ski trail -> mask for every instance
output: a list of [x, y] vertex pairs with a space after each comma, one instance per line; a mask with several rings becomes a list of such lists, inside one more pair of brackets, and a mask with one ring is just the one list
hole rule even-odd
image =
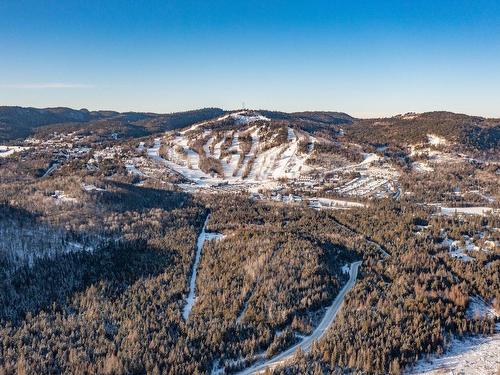
[[206, 240], [219, 239], [223, 238], [223, 234], [206, 232], [206, 228], [210, 215], [208, 214], [203, 226], [202, 230], [197, 240], [195, 260], [193, 264], [192, 268], [189, 293], [183, 311], [183, 317], [185, 321], [187, 321], [196, 299], [195, 291], [196, 283], [197, 271], [201, 258], [201, 254], [204, 243]]
[[259, 129], [255, 129], [251, 134], [252, 144], [249, 153], [245, 156], [241, 167], [239, 171], [238, 176], [242, 176], [245, 171], [247, 168], [250, 159], [254, 157], [255, 157], [259, 143]]

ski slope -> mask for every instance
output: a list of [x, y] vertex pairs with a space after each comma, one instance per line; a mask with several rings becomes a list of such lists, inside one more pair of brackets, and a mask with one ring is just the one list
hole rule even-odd
[[[282, 178], [293, 179], [299, 178], [303, 173], [310, 169], [304, 165], [313, 151], [315, 139], [310, 136], [310, 146], [306, 152], [299, 152], [299, 138], [294, 129], [287, 127], [287, 140], [281, 144], [270, 147], [261, 138], [261, 133], [270, 119], [257, 114], [248, 115], [243, 112], [239, 112], [220, 117], [216, 120], [199, 123], [175, 134], [169, 133], [164, 137], [155, 139], [153, 146], [146, 150], [149, 157], [182, 175], [196, 185], [203, 187], [218, 185], [222, 183], [232, 185], [267, 185]], [[219, 160], [223, 175], [209, 175], [200, 169], [200, 157], [206, 157]], [[223, 128], [223, 130], [214, 129], [213, 124], [232, 117], [237, 125], [231, 129]], [[243, 154], [240, 138], [244, 135], [251, 137], [251, 144], [247, 153]], [[199, 155], [191, 146], [194, 142], [203, 142], [202, 149], [203, 155]], [[160, 148], [165, 151], [160, 155]]]
[[186, 322], [189, 317], [191, 311], [194, 305], [196, 298], [195, 292], [197, 272], [198, 268], [201, 258], [202, 249], [205, 241], [209, 240], [222, 239], [224, 235], [217, 233], [206, 232], [206, 228], [210, 215], [208, 215], [205, 221], [201, 232], [197, 240], [195, 259], [192, 268], [190, 281], [189, 286], [189, 293], [183, 311], [183, 317]]

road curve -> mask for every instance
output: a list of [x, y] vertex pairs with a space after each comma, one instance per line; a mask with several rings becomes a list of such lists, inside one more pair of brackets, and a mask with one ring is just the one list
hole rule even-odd
[[340, 291], [333, 302], [328, 308], [321, 322], [311, 334], [292, 347], [261, 364], [257, 364], [238, 373], [238, 375], [246, 375], [259, 373], [263, 372], [267, 369], [271, 369], [287, 361], [292, 358], [299, 347], [303, 352], [307, 352], [311, 349], [313, 342], [319, 340], [324, 334], [328, 328], [333, 322], [344, 300], [346, 294], [351, 290], [355, 283], [361, 261], [350, 264], [350, 276], [348, 281]]

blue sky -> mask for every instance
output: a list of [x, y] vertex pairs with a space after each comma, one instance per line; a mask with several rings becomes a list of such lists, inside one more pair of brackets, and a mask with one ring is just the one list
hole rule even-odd
[[67, 106], [78, 108], [167, 112], [212, 106], [235, 109], [246, 103], [247, 107], [289, 111], [310, 110], [336, 110], [362, 117], [391, 115], [411, 111], [448, 110], [465, 113], [500, 117], [500, 1], [469, 0], [411, 1], [271, 1], [100, 1], [0, 0], [0, 105], [45, 106]]

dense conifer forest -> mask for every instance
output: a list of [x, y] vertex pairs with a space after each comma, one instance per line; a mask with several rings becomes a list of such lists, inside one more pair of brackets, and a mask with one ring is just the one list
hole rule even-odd
[[[24, 146], [7, 146], [0, 160], [0, 374], [187, 374], [234, 373], [273, 358], [312, 334], [350, 277], [350, 263], [362, 261], [359, 271], [333, 322], [308, 352], [298, 351], [292, 359], [273, 369], [276, 374], [400, 374], [420, 359], [446, 352], [453, 339], [493, 335], [500, 310], [500, 241], [498, 208], [498, 123], [494, 120], [440, 112], [387, 119], [358, 120], [342, 113], [310, 112], [288, 114], [270, 111], [225, 113], [215, 108], [167, 115], [128, 113], [0, 108], [0, 135], [9, 133], [8, 142], [24, 136]], [[255, 168], [285, 169], [284, 154], [310, 173], [292, 178], [285, 173], [260, 181]], [[173, 152], [180, 158], [197, 155], [198, 170], [192, 164], [175, 170]], [[486, 206], [489, 211], [470, 214], [449, 211], [456, 208], [478, 210]], [[478, 300], [489, 312], [477, 311]], [[414, 169], [417, 163], [424, 163], [427, 170]], [[8, 129], [22, 122], [18, 133]], [[468, 142], [470, 131], [480, 134]], [[436, 161], [418, 150], [438, 156]]]

